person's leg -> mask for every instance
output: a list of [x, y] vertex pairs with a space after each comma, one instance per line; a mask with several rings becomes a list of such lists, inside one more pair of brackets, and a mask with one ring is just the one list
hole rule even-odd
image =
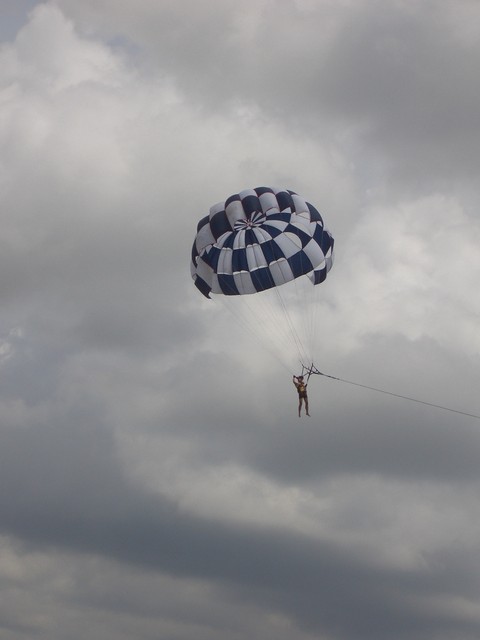
[[308, 398], [305, 398], [305, 403], [306, 415], [310, 417], [309, 410]]

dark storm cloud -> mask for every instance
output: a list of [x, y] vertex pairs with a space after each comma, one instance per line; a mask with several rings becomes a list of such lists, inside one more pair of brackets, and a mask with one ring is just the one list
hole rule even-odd
[[377, 473], [390, 478], [399, 477], [408, 480], [434, 479], [456, 481], [478, 481], [478, 460], [480, 444], [478, 430], [470, 425], [458, 426], [457, 421], [433, 420], [404, 411], [400, 418], [390, 408], [384, 406], [381, 412], [373, 401], [369, 408], [357, 411], [355, 417], [349, 412], [343, 417], [338, 410], [333, 414], [329, 411], [323, 411], [320, 418], [316, 418], [311, 426], [301, 426], [295, 434], [289, 429], [258, 441], [255, 452], [251, 453], [250, 464], [264, 472], [270, 472], [282, 482], [303, 482], [332, 474], [346, 473], [361, 474]]
[[39, 425], [22, 431], [2, 429], [0, 501], [2, 533], [15, 536], [33, 548], [96, 554], [169, 574], [207, 579], [231, 592], [232, 596], [251, 603], [260, 600], [272, 610], [281, 610], [294, 618], [300, 626], [312, 632], [330, 633], [339, 638], [383, 638], [403, 638], [421, 632], [440, 639], [453, 632], [462, 637], [473, 637], [476, 627], [449, 611], [440, 612], [430, 605], [436, 599], [452, 595], [469, 597], [479, 589], [478, 568], [467, 559], [468, 549], [441, 550], [425, 554], [416, 568], [403, 569], [391, 567], [372, 556], [361, 558], [336, 543], [266, 526], [262, 528], [211, 520], [187, 513], [170, 500], [143, 492], [126, 480], [112, 452], [112, 440], [94, 412], [86, 415], [64, 415], [52, 426]]

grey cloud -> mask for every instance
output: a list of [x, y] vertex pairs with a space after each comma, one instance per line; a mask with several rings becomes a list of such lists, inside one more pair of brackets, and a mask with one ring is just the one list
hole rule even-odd
[[[126, 5], [110, 20], [107, 6], [78, 12], [69, 2], [60, 3], [85, 22], [101, 20], [104, 30], [126, 33], [143, 45], [155, 60], [152, 64], [170, 73], [186, 93], [210, 110], [229, 108], [239, 102], [258, 105], [268, 118], [277, 119], [303, 136], [315, 136], [323, 143], [341, 138], [358, 167], [358, 171], [369, 177], [369, 188], [381, 179], [388, 179], [391, 186], [412, 193], [428, 193], [454, 187], [458, 180], [470, 184], [479, 171], [477, 165], [479, 96], [476, 79], [480, 49], [470, 40], [464, 40], [452, 23], [452, 5], [427, 2], [420, 5], [367, 1], [328, 9], [324, 3], [303, 7], [296, 3], [255, 4], [249, 7], [249, 20], [228, 3], [212, 3], [200, 10], [193, 3], [160, 11], [148, 26], [128, 16]], [[183, 10], [189, 11], [191, 20], [183, 20]]]
[[[86, 627], [100, 640], [134, 637], [217, 638], [301, 638], [421, 640], [478, 637], [478, 528], [478, 427], [469, 419], [324, 379], [311, 380], [312, 419], [298, 419], [291, 375], [283, 372], [198, 296], [189, 277], [190, 245], [197, 222], [212, 203], [241, 188], [278, 178], [315, 193], [338, 242], [337, 264], [321, 301], [321, 370], [354, 381], [477, 413], [478, 350], [472, 330], [476, 311], [475, 230], [467, 223], [478, 199], [471, 191], [478, 96], [472, 79], [478, 54], [475, 38], [463, 43], [449, 5], [399, 3], [217, 2], [162, 3], [59, 0], [36, 9], [16, 41], [11, 37], [0, 53], [3, 92], [0, 276], [0, 524], [3, 535], [0, 574], [12, 601], [20, 584], [25, 602], [0, 610], [5, 638], [83, 639]], [[380, 235], [388, 240], [388, 250], [366, 240], [377, 219], [384, 221]], [[440, 184], [445, 198], [418, 201]], [[411, 249], [407, 273], [398, 262], [405, 245]], [[393, 225], [397, 202], [405, 224]], [[430, 237], [436, 237], [435, 250], [425, 255]], [[44, 575], [48, 598], [37, 586]], [[370, 221], [364, 235], [357, 232], [364, 220]], [[442, 206], [440, 219], [427, 212]], [[439, 219], [446, 233], [435, 235]]]
[[[476, 419], [454, 411], [479, 415], [475, 386], [464, 382], [461, 393], [447, 393], [442, 390], [459, 382], [475, 379], [475, 366], [466, 368], [463, 360], [457, 361], [447, 354], [439, 354], [436, 345], [428, 341], [410, 341], [396, 337], [378, 341], [345, 360], [341, 356], [324, 371], [348, 382], [311, 377], [309, 392], [312, 418], [299, 420], [296, 416], [297, 400], [291, 382], [283, 380], [271, 389], [256, 385], [255, 393], [239, 394], [238, 390], [246, 387], [250, 373], [226, 353], [220, 355], [204, 352], [180, 365], [173, 378], [169, 395], [171, 402], [163, 414], [166, 429], [178, 439], [196, 443], [194, 459], [215, 463], [224, 458], [249, 467], [282, 483], [308, 483], [339, 474], [378, 474], [386, 478], [402, 478], [407, 481], [474, 482], [478, 480], [478, 459], [480, 443]], [[405, 371], [411, 369], [411, 376], [424, 369], [424, 359], [438, 369], [438, 378], [427, 368], [430, 378], [423, 383], [415, 378], [408, 384]], [[383, 390], [386, 394], [358, 387], [355, 382]], [[188, 371], [188, 402], [182, 381]], [[449, 408], [453, 411], [427, 406], [423, 402]], [[393, 376], [389, 383], [383, 376], [386, 370]], [[368, 380], [364, 371], [367, 361], [370, 368]], [[389, 392], [397, 393], [405, 398], [388, 396]], [[265, 407], [268, 414], [260, 416]]]
[[24, 25], [28, 20], [26, 13], [33, 8], [37, 4], [37, 0], [19, 0], [14, 3], [7, 3], [2, 9], [2, 21], [0, 29], [0, 42], [12, 40], [14, 38], [20, 27]]
[[388, 170], [393, 181], [416, 186], [419, 191], [426, 188], [441, 190], [450, 179], [462, 177], [472, 179], [476, 171], [476, 132], [478, 128], [479, 97], [474, 80], [480, 52], [454, 35], [443, 11], [427, 2], [416, 10], [404, 4], [401, 9], [376, 5], [373, 12], [364, 14], [354, 23], [347, 23], [344, 37], [337, 40], [328, 59], [336, 73], [326, 78], [324, 101], [333, 112], [360, 122], [365, 144], [370, 146], [373, 154], [381, 154], [372, 165]]
[[99, 554], [119, 561], [178, 576], [195, 577], [221, 584], [235, 597], [248, 602], [262, 600], [264, 606], [288, 612], [300, 627], [314, 633], [326, 631], [339, 638], [358, 637], [382, 637], [403, 638], [422, 629], [433, 637], [442, 638], [453, 632], [465, 637], [473, 636], [475, 626], [448, 612], [431, 611], [427, 602], [455, 593], [469, 597], [478, 589], [477, 568], [467, 561], [463, 551], [447, 552], [442, 550], [426, 556], [418, 568], [405, 571], [392, 569], [370, 558], [361, 559], [334, 543], [310, 538], [277, 529], [232, 525], [190, 515], [168, 500], [143, 493], [127, 482], [111, 453], [110, 438], [100, 425], [86, 428], [85, 417], [78, 416], [74, 427], [60, 423], [52, 427], [36, 427], [22, 433], [3, 431], [2, 464], [2, 532], [18, 537], [34, 548]]

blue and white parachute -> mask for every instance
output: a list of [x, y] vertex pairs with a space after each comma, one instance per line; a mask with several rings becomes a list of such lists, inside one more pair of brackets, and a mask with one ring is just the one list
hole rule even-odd
[[[333, 236], [325, 229], [322, 217], [315, 207], [294, 192], [286, 189], [259, 187], [242, 191], [211, 207], [209, 215], [200, 220], [192, 249], [191, 264], [191, 274], [196, 286], [205, 297], [239, 297], [250, 300], [272, 289], [278, 301], [287, 326], [293, 325], [293, 333], [297, 334], [298, 321], [294, 318], [297, 302], [293, 302], [292, 318], [289, 311], [290, 306], [287, 283], [307, 283], [307, 299], [316, 286], [324, 281], [333, 263]], [[297, 347], [299, 360], [312, 358], [303, 345], [304, 341], [294, 334], [293, 339]], [[271, 320], [279, 324], [274, 318], [267, 318], [264, 307], [260, 316], [253, 319], [254, 324]], [[305, 321], [306, 308], [297, 309]], [[252, 316], [249, 310], [246, 315], [247, 320]]]
[[324, 281], [333, 261], [333, 237], [324, 227], [322, 217], [316, 209], [293, 191], [263, 187], [259, 187], [230, 196], [226, 201], [212, 206], [209, 214], [200, 221], [192, 251], [191, 273], [197, 287], [207, 297], [212, 293], [231, 295], [251, 294], [282, 285], [306, 274], [315, 285]]

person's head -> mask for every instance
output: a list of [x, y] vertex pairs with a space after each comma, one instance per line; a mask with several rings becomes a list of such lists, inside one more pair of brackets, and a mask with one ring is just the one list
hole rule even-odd
[[297, 379], [300, 381], [303, 381], [303, 375], [299, 375]]

